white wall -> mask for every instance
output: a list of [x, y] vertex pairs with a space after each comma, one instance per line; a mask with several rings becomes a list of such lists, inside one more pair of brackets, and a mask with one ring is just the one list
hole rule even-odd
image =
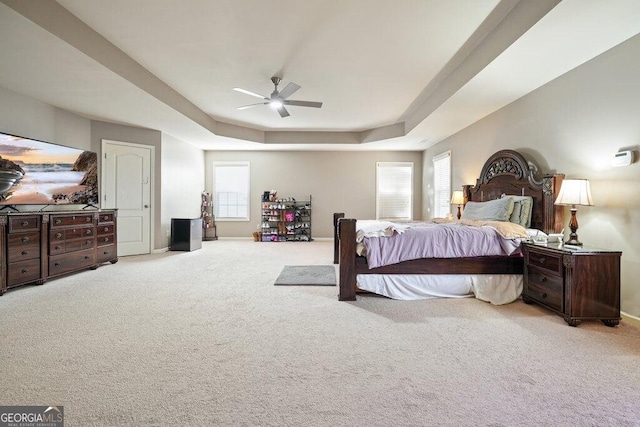
[[160, 233], [164, 236], [163, 243], [165, 247], [169, 245], [169, 235], [171, 218], [200, 218], [201, 194], [205, 187], [205, 170], [204, 151], [164, 133], [162, 139], [162, 159], [161, 163], [162, 175], [161, 183], [162, 193]]
[[91, 124], [90, 120], [10, 91], [0, 87], [0, 131], [11, 134], [33, 139], [65, 145], [84, 150], [92, 150], [91, 141]]
[[251, 198], [250, 212], [251, 220], [247, 222], [217, 222], [218, 235], [222, 237], [250, 237], [261, 222], [260, 202], [263, 191], [275, 189], [280, 197], [293, 197], [299, 200], [307, 200], [312, 195], [312, 237], [333, 237], [332, 217], [334, 212], [344, 212], [348, 217], [363, 218], [375, 218], [376, 161], [405, 161], [414, 163], [414, 219], [421, 219], [422, 193], [421, 185], [422, 169], [422, 152], [273, 152], [269, 151], [255, 152], [241, 151], [239, 152], [206, 152], [206, 190], [212, 191], [212, 165], [214, 161], [249, 161], [251, 173]]
[[640, 151], [640, 54], [640, 36], [637, 36], [553, 81], [427, 150], [424, 157], [424, 179], [425, 193], [423, 211], [425, 217], [431, 217], [430, 211], [433, 198], [430, 189], [433, 173], [431, 160], [433, 156], [448, 149], [452, 149], [453, 187], [457, 188], [464, 184], [474, 184], [486, 158], [500, 149], [515, 149], [537, 163], [544, 172], [557, 172], [566, 174], [567, 178], [589, 178], [595, 207], [578, 207], [579, 237], [586, 245], [622, 251], [622, 285], [621, 306], [623, 311], [634, 316], [640, 315], [640, 243], [640, 161], [621, 169], [609, 166], [611, 157], [620, 149], [629, 148]]

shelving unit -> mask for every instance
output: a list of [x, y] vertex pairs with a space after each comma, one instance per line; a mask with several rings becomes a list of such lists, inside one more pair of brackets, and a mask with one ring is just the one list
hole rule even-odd
[[202, 195], [201, 211], [202, 225], [202, 240], [205, 241], [218, 240], [214, 214], [213, 211], [213, 205], [212, 198], [211, 194], [207, 192], [203, 192]]
[[280, 198], [266, 201], [262, 199], [261, 241], [266, 242], [301, 241], [312, 241], [311, 214], [312, 210], [311, 199], [311, 194], [308, 200], [298, 201], [291, 197]]

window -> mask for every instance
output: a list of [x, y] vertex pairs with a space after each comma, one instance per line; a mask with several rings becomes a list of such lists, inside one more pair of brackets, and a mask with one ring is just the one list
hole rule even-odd
[[214, 205], [216, 220], [226, 221], [235, 220], [250, 220], [249, 214], [250, 186], [250, 166], [249, 162], [213, 162], [213, 169]]
[[412, 215], [413, 207], [412, 203], [413, 187], [413, 162], [377, 162], [376, 183], [376, 219], [399, 220], [412, 220]]
[[450, 212], [451, 188], [451, 151], [448, 151], [433, 158], [434, 168], [434, 194], [433, 217], [447, 217]]

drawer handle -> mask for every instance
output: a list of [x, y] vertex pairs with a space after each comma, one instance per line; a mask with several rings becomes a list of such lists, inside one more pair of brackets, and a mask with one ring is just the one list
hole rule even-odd
[[28, 271], [28, 269], [27, 268], [23, 268], [21, 271], [22, 274], [26, 274]]
[[24, 228], [25, 227], [29, 225], [29, 222], [25, 220], [21, 222], [21, 224]]
[[22, 238], [22, 242], [25, 243], [29, 241], [29, 238], [25, 236], [25, 237]]
[[54, 265], [55, 267], [59, 267], [60, 265], [60, 263], [59, 262], [55, 262]]
[[85, 255], [84, 258], [86, 260], [90, 259], [90, 256]]
[[539, 260], [540, 264], [544, 264], [546, 260], [546, 258], [545, 257], [541, 257]]
[[541, 280], [539, 281], [543, 283], [547, 282], [548, 278], [547, 280], [547, 277], [543, 276], [541, 276], [539, 280]]
[[108, 251], [104, 251], [103, 254], [103, 255], [107, 255], [110, 253]]
[[28, 255], [28, 251], [23, 251], [22, 250], [21, 255], [25, 256]]
[[56, 245], [55, 248], [56, 250], [60, 250], [62, 247], [60, 245]]
[[87, 245], [91, 245], [92, 243], [92, 241], [90, 240], [86, 240], [85, 243]]
[[86, 217], [85, 220], [86, 222], [90, 222], [91, 218], [90, 217]]
[[104, 231], [107, 232], [109, 231], [109, 228], [108, 227], [104, 227]]
[[59, 224], [63, 221], [61, 219], [55, 219], [55, 224]]
[[85, 233], [86, 235], [90, 235], [92, 234], [92, 230], [91, 229], [87, 229]]
[[106, 236], [104, 239], [104, 242], [108, 242], [109, 240], [108, 236], [107, 238]]
[[62, 238], [62, 233], [57, 233], [56, 236], [56, 238]]
[[543, 293], [542, 296], [542, 298], [547, 298], [547, 293]]

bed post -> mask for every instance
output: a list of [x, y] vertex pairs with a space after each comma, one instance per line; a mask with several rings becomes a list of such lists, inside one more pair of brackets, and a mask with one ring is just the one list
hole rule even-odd
[[339, 241], [338, 222], [340, 218], [344, 218], [345, 214], [343, 213], [333, 213], [334, 243], [334, 256], [333, 261], [334, 265], [339, 263]]
[[557, 198], [560, 188], [565, 176], [564, 174], [555, 174], [551, 175], [545, 175], [542, 180], [543, 200], [543, 216], [544, 220], [543, 229], [544, 233], [559, 233], [564, 227], [564, 211], [563, 206], [554, 205], [555, 199]]
[[339, 301], [356, 301], [356, 276], [355, 272], [356, 242], [356, 220], [343, 218], [338, 220], [339, 238], [340, 242], [339, 283]]

